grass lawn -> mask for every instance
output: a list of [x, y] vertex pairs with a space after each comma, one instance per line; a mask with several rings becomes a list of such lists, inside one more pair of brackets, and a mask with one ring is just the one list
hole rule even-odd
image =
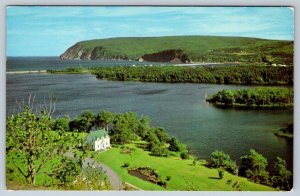
[[[144, 190], [190, 190], [213, 191], [235, 191], [239, 190], [246, 191], [274, 191], [277, 189], [251, 182], [245, 178], [232, 175], [226, 172], [223, 179], [218, 179], [218, 171], [215, 169], [210, 169], [204, 166], [202, 161], [198, 161], [195, 167], [192, 163], [194, 160], [182, 160], [176, 157], [170, 157], [166, 158], [151, 156], [148, 154], [150, 153], [136, 147], [130, 154], [122, 154], [120, 148], [112, 148], [104, 152], [97, 153], [94, 158], [110, 167], [118, 174], [123, 181], [131, 184]], [[155, 170], [164, 181], [168, 175], [172, 178], [168, 183], [167, 188], [165, 189], [155, 184], [148, 182], [142, 180], [127, 173], [127, 169], [121, 166], [125, 163], [130, 163], [129, 167], [149, 167]]]

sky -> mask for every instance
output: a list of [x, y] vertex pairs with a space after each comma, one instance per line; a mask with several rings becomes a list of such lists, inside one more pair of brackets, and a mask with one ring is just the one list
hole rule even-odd
[[162, 36], [185, 35], [239, 36], [240, 37], [253, 37], [269, 39], [286, 40], [294, 40], [294, 12], [292, 8], [286, 7], [149, 7], [145, 6], [135, 7], [107, 6], [43, 6], [7, 6], [6, 29], [6, 56], [58, 56], [75, 43], [84, 40], [99, 39], [115, 37], [145, 37]]

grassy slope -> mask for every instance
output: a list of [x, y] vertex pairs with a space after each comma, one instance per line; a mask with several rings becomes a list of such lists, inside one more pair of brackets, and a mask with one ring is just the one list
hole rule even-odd
[[[293, 42], [287, 41], [269, 40], [253, 38], [235, 37], [209, 36], [169, 36], [165, 37], [157, 37], [121, 38], [99, 39], [79, 42], [80, 45], [87, 50], [90, 50], [95, 47], [101, 46], [116, 54], [125, 55], [131, 58], [137, 58], [142, 56], [147, 53], [153, 53], [168, 49], [183, 49], [193, 60], [204, 54], [214, 54], [223, 55], [227, 53], [234, 54], [236, 52], [225, 50], [237, 48], [250, 52], [256, 52], [260, 51], [267, 52], [280, 52], [286, 54], [293, 54]], [[210, 51], [212, 50], [219, 50], [217, 51]]]
[[[168, 183], [167, 190], [184, 190], [221, 191], [236, 191], [237, 187], [233, 187], [234, 183], [238, 181], [240, 184], [240, 189], [246, 191], [273, 191], [276, 189], [262, 185], [253, 183], [244, 178], [235, 176], [228, 173], [227, 172], [222, 180], [218, 179], [218, 173], [216, 169], [209, 169], [198, 162], [196, 166], [192, 166], [192, 160], [182, 160], [178, 158], [163, 158], [151, 156], [147, 152], [137, 148], [131, 155], [127, 154], [121, 154], [119, 148], [113, 148], [109, 150], [98, 154], [94, 158], [106, 164], [110, 167], [120, 176], [123, 181], [130, 183], [144, 190], [166, 190], [159, 186], [151, 183], [146, 182], [136, 177], [132, 176], [127, 173], [127, 169], [121, 167], [126, 162], [130, 163], [130, 167], [140, 167], [147, 166], [155, 169], [162, 179], [166, 179], [167, 176], [171, 176], [171, 179]], [[230, 184], [226, 184], [228, 180], [232, 180]]]

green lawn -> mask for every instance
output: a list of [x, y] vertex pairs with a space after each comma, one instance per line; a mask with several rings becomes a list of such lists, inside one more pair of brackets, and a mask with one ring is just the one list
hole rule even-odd
[[[161, 158], [161, 157], [150, 156], [149, 153], [141, 149], [137, 148], [130, 154], [122, 154], [120, 148], [112, 148], [104, 152], [97, 153], [94, 158], [102, 162], [112, 168], [120, 177], [123, 181], [134, 185], [144, 190], [190, 190], [213, 191], [235, 191], [239, 190], [246, 191], [274, 191], [277, 189], [251, 182], [245, 178], [235, 176], [225, 172], [224, 179], [218, 179], [218, 171], [215, 169], [210, 169], [206, 167], [199, 160], [195, 166], [192, 165], [193, 160], [182, 160], [176, 157]], [[136, 177], [129, 175], [126, 168], [122, 168], [122, 166], [125, 162], [130, 163], [130, 167], [141, 167], [148, 166], [155, 170], [164, 181], [167, 176], [171, 176], [171, 180], [169, 181], [166, 189], [152, 183], [146, 182]], [[237, 187], [238, 183], [240, 187]]]

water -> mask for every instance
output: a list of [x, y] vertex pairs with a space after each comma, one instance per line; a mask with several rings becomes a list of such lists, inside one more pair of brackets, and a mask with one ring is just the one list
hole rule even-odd
[[124, 112], [131, 111], [150, 116], [154, 125], [164, 127], [170, 134], [179, 138], [183, 143], [187, 144], [190, 150], [200, 158], [208, 159], [212, 151], [217, 150], [222, 150], [231, 155], [232, 159], [237, 160], [248, 152], [251, 147], [268, 158], [269, 163], [273, 163], [277, 155], [287, 160], [288, 166], [292, 170], [293, 150], [293, 143], [283, 138], [277, 137], [273, 133], [280, 128], [285, 126], [286, 122], [291, 122], [293, 118], [293, 109], [267, 110], [246, 110], [224, 109], [215, 107], [205, 101], [205, 97], [218, 91], [225, 88], [229, 89], [252, 88], [250, 87], [231, 85], [197, 84], [184, 84], [125, 82], [98, 80], [93, 75], [78, 75], [60, 74], [56, 75], [46, 74], [7, 74], [7, 116], [17, 111], [16, 101], [27, 100], [30, 94], [35, 96], [35, 105], [45, 102], [44, 98], [51, 94], [56, 102], [56, 107], [55, 116], [60, 116], [69, 115], [73, 117], [84, 110], [91, 110], [95, 112], [105, 109], [114, 112]]
[[50, 69], [55, 70], [60, 70], [65, 69], [71, 67], [83, 67], [87, 68], [101, 66], [121, 66], [144, 65], [152, 65], [171, 64], [169, 63], [146, 62], [131, 61], [119, 60], [121, 61], [103, 60], [60, 60], [59, 57], [8, 57], [7, 60], [7, 71], [25, 71], [42, 70], [46, 70]]

